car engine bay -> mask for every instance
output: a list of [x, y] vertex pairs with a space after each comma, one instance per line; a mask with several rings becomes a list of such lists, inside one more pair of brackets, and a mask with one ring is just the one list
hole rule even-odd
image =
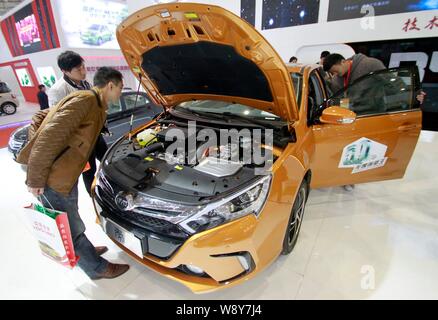
[[[188, 122], [167, 114], [155, 122], [157, 123], [131, 137], [118, 140], [107, 154], [101, 169], [108, 178], [130, 191], [147, 195], [153, 197], [191, 205], [195, 205], [209, 201], [213, 198], [243, 187], [261, 177], [255, 174], [256, 164], [242, 161], [242, 155], [250, 147], [251, 142], [258, 143], [261, 147], [261, 155], [272, 162], [269, 166], [276, 160], [282, 149], [278, 147], [279, 143], [274, 134], [274, 146], [269, 147], [264, 145], [264, 141], [251, 141], [254, 137], [241, 139], [236, 143], [230, 142], [223, 144], [210, 145], [205, 142], [196, 141], [196, 150], [190, 159], [187, 147], [183, 153], [179, 152], [168, 153], [168, 147], [176, 141], [165, 137], [170, 134], [172, 129], [177, 129], [184, 134], [185, 146], [188, 145], [189, 135]], [[207, 128], [217, 131], [221, 128], [212, 124], [206, 126], [197, 124], [196, 135], [202, 129]]]

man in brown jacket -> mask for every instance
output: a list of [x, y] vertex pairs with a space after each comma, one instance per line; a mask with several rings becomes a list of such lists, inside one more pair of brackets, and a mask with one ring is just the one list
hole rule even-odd
[[27, 165], [27, 177], [26, 182], [29, 191], [35, 196], [40, 198], [44, 206], [67, 212], [75, 251], [80, 258], [78, 264], [91, 279], [114, 278], [124, 273], [129, 269], [128, 265], [110, 263], [100, 256], [107, 251], [106, 247], [94, 247], [85, 235], [85, 226], [78, 213], [78, 179], [84, 168], [105, 122], [108, 103], [118, 101], [123, 87], [123, 78], [120, 72], [112, 68], [102, 67], [96, 73], [94, 79], [94, 87], [90, 90], [73, 92], [51, 109], [29, 141], [18, 156], [17, 161]]

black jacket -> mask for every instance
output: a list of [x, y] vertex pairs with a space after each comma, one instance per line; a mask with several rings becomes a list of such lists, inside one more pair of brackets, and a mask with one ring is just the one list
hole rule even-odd
[[49, 104], [48, 97], [46, 93], [42, 91], [39, 91], [37, 95], [39, 104], [40, 105], [40, 109], [43, 110], [49, 108]]

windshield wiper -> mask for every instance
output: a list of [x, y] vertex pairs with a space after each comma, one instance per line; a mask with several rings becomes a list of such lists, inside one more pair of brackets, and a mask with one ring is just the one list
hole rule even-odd
[[[212, 112], [195, 111], [191, 109], [187, 108], [179, 108], [174, 110], [178, 112], [184, 109], [183, 113], [191, 114], [206, 120], [217, 119], [221, 121], [221, 122], [230, 123], [231, 117], [230, 118], [231, 113], [224, 116], [223, 115], [222, 113]], [[249, 119], [242, 118], [247, 121], [244, 122], [248, 123], [253, 125], [255, 125], [248, 120]]]
[[279, 126], [266, 121], [255, 119], [250, 118], [242, 115], [236, 114], [229, 112], [225, 112], [220, 114], [223, 115], [229, 118], [236, 118], [247, 121], [248, 122], [260, 125], [264, 127], [275, 129], [277, 129]]
[[[266, 121], [251, 119], [247, 117], [236, 114], [229, 112], [220, 113], [216, 112], [192, 111], [194, 110], [182, 108], [185, 112], [199, 117], [203, 119], [210, 119], [212, 118], [220, 120], [225, 123], [230, 124], [234, 122], [229, 120], [237, 119], [242, 120], [246, 123], [254, 127], [262, 128], [266, 128], [277, 129], [281, 126], [270, 123]], [[176, 111], [180, 111], [182, 109], [176, 109]], [[238, 122], [236, 123], [243, 124], [242, 122]]]
[[[233, 121], [229, 121], [235, 119], [242, 120], [246, 123], [251, 125], [252, 126], [264, 128], [267, 127], [271, 127], [270, 125], [266, 125], [266, 123], [259, 121], [247, 118], [247, 117], [228, 112], [221, 113], [213, 112], [201, 112], [201, 114], [204, 114], [209, 116], [207, 117], [212, 117], [212, 116], [217, 119], [219, 119], [223, 121], [226, 120], [225, 122], [231, 124], [229, 123], [233, 123]], [[236, 123], [242, 124], [242, 122], [238, 122]]]

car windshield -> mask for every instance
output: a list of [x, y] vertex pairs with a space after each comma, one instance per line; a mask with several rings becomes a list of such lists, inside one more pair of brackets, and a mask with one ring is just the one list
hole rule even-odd
[[11, 91], [7, 85], [6, 83], [2, 82], [0, 82], [0, 93], [7, 93], [11, 92]]
[[183, 102], [176, 107], [177, 111], [179, 108], [187, 110], [192, 112], [206, 115], [211, 114], [227, 116], [231, 117], [235, 116], [241, 118], [246, 118], [249, 120], [253, 119], [257, 120], [278, 121], [283, 119], [271, 113], [253, 108], [245, 105], [232, 103], [228, 102], [208, 100], [203, 100], [199, 101], [195, 101]]

